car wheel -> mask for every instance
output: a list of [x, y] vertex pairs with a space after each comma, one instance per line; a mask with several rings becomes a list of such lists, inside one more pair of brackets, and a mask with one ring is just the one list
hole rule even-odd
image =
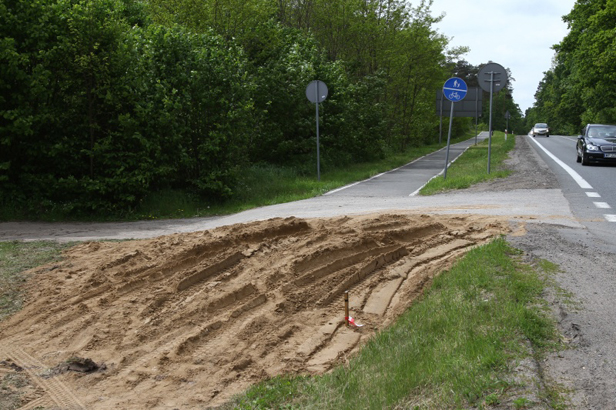
[[549, 137], [549, 134], [546, 134], [546, 137]]
[[580, 153], [577, 153], [576, 158], [576, 162], [579, 163], [581, 162], [581, 158], [579, 154]]
[[589, 165], [589, 161], [587, 156], [584, 152], [582, 155], [581, 162], [581, 164], [584, 166]]

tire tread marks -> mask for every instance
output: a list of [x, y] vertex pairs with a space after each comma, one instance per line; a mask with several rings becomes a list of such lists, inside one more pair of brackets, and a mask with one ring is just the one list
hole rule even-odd
[[28, 375], [33, 383], [34, 383], [46, 392], [46, 395], [38, 398], [21, 407], [19, 410], [27, 410], [34, 409], [38, 407], [48, 407], [51, 403], [63, 410], [86, 410], [86, 408], [70, 389], [57, 377], [46, 378], [39, 375], [48, 367], [18, 347], [0, 346], [0, 355], [11, 360], [22, 368]]

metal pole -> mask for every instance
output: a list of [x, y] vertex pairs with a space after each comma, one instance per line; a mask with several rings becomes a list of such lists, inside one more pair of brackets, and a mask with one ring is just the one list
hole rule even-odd
[[320, 181], [320, 153], [319, 132], [319, 84], [317, 81], [316, 86], [316, 100], [315, 98], [316, 104], [316, 120], [317, 140], [317, 169], [318, 181]]
[[478, 134], [478, 102], [479, 98], [478, 98], [480, 90], [480, 88], [476, 88], [475, 90], [476, 94], [475, 107], [475, 129], [476, 133], [475, 138], [475, 145], [477, 145], [478, 141], [477, 142]]
[[452, 126], [454, 107], [454, 103], [455, 102], [451, 101], [450, 121], [449, 125], [449, 129], [447, 141], [446, 158], [444, 172], [444, 179], [446, 179], [447, 173], [449, 155], [450, 139], [452, 131]]
[[490, 172], [491, 150], [492, 128], [492, 108], [493, 94], [494, 76], [494, 72], [490, 72], [491, 79], [490, 80], [490, 100], [489, 107], [490, 111], [489, 116], [489, 136], [488, 155], [488, 159], [487, 171], [488, 175]]
[[443, 94], [441, 91], [440, 96], [440, 108], [439, 127], [439, 145], [441, 144], [442, 140], [442, 128], [443, 108]]

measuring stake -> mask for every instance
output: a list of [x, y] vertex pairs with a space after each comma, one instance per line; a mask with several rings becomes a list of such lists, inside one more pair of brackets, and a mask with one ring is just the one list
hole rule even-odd
[[345, 291], [345, 321], [348, 326], [349, 324], [349, 298], [348, 291]]

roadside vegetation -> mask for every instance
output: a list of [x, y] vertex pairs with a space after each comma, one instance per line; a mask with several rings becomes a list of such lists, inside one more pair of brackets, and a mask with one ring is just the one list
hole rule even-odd
[[[430, 2], [330, 0], [299, 2], [291, 0], [163, 0], [14, 0], [0, 3], [0, 182], [0, 220], [125, 220], [166, 215], [148, 212], [170, 197], [181, 198], [173, 213], [199, 202], [199, 213], [244, 202], [255, 180], [288, 175], [311, 183], [301, 189], [320, 192], [338, 183], [341, 170], [365, 164], [416, 156], [438, 140], [439, 121], [435, 105], [435, 94], [452, 75], [465, 79], [469, 87], [476, 86], [478, 67], [460, 59], [467, 49], [449, 46], [449, 38], [434, 27], [442, 17], [432, 15]], [[315, 106], [306, 99], [306, 85], [317, 79], [326, 83], [330, 93], [320, 105], [320, 158], [326, 185], [314, 185], [308, 180], [316, 174]], [[521, 121], [521, 112], [512, 98], [509, 84], [494, 97], [494, 129], [505, 129], [504, 112], [510, 111], [512, 128]], [[471, 126], [472, 118], [453, 118], [453, 135], [460, 138]]]
[[[357, 163], [321, 170], [321, 179], [317, 180], [316, 161], [308, 167], [286, 167], [271, 165], [255, 165], [244, 170], [239, 177], [235, 197], [223, 203], [204, 203], [198, 198], [181, 192], [169, 191], [156, 193], [146, 198], [132, 217], [138, 219], [153, 219], [221, 215], [238, 212], [257, 207], [311, 198], [348, 184], [363, 180], [406, 164], [418, 158], [445, 147], [445, 143], [435, 143], [416, 148], [404, 153], [388, 156], [383, 159]], [[451, 142], [459, 142], [474, 137], [474, 131], [469, 131]]]
[[25, 271], [61, 258], [61, 251], [73, 245], [70, 244], [62, 244], [54, 242], [43, 241], [33, 242], [24, 242], [12, 241], [10, 242], [0, 242], [0, 320], [20, 310], [23, 304], [23, 285], [30, 277]]
[[[464, 154], [458, 157], [451, 167], [448, 168], [446, 178], [443, 174], [434, 178], [420, 190], [420, 195], [431, 195], [449, 190], [462, 189], [468, 188], [474, 184], [494, 179], [507, 177], [510, 173], [503, 165], [508, 156], [508, 154], [515, 146], [515, 136], [506, 136], [504, 132], [493, 132], [491, 143], [486, 139], [475, 145], [470, 146]], [[490, 151], [490, 171], [488, 174], [488, 151]]]
[[616, 89], [613, 85], [616, 74], [616, 55], [613, 51], [616, 47], [616, 6], [612, 0], [577, 0], [569, 14], [562, 17], [569, 29], [568, 33], [561, 42], [553, 46], [555, 53], [552, 67], [545, 72], [536, 92], [534, 105], [525, 112], [527, 133], [535, 123], [548, 123], [552, 134], [579, 135], [582, 128], [589, 123], [616, 124]]
[[[408, 163], [420, 157], [445, 147], [445, 142], [417, 147], [398, 154], [393, 154], [381, 159], [325, 168], [321, 170], [321, 180], [317, 179], [316, 162], [295, 167], [270, 164], [256, 164], [242, 169], [234, 186], [234, 196], [226, 201], [208, 201], [187, 191], [168, 189], [151, 193], [145, 196], [134, 209], [121, 214], [86, 214], [76, 219], [95, 221], [116, 220], [140, 220], [199, 217], [230, 214], [257, 207], [299, 200], [317, 196], [329, 191], [357, 181], [366, 179]], [[33, 219], [27, 211], [6, 199], [4, 207], [0, 206], [0, 220], [14, 220]], [[62, 206], [53, 206], [35, 218], [46, 221], [58, 221], [75, 219], [66, 213]], [[453, 143], [473, 138], [475, 134], [474, 128], [451, 141]]]
[[[440, 274], [419, 299], [394, 325], [375, 336], [358, 354], [332, 372], [322, 376], [281, 376], [255, 386], [229, 404], [226, 408], [251, 409], [288, 408], [327, 409], [407, 408], [432, 409], [475, 407], [479, 409], [506, 404], [511, 408], [526, 408], [540, 400], [556, 409], [565, 409], [565, 400], [557, 386], [546, 384], [539, 390], [537, 380], [513, 377], [513, 370], [522, 360], [539, 360], [546, 351], [559, 348], [558, 334], [542, 296], [551, 285], [550, 276], [558, 267], [543, 260], [532, 266], [521, 262], [519, 252], [509, 246], [502, 237], [487, 245], [472, 250], [450, 270]], [[24, 270], [61, 258], [61, 250], [70, 245], [47, 242], [0, 242], [0, 320], [18, 310], [22, 302], [24, 282], [29, 279]], [[483, 180], [505, 175], [502, 162], [513, 145], [514, 138], [505, 139], [503, 133], [495, 133], [492, 142], [492, 172], [487, 175], [487, 141], [469, 149], [449, 168], [446, 187], [435, 178], [426, 188], [431, 192], [440, 192], [445, 189], [458, 189]], [[382, 171], [379, 164], [341, 173], [339, 184], [344, 178], [359, 179], [358, 175], [371, 176]], [[285, 187], [279, 189], [280, 196], [260, 193], [261, 201], [268, 197], [270, 202], [298, 199], [292, 195], [284, 196]], [[330, 182], [325, 177], [320, 186], [306, 189], [312, 196]], [[296, 181], [291, 174], [287, 181]], [[302, 183], [288, 182], [295, 187]]]
[[[552, 286], [551, 276], [559, 267], [543, 260], [531, 266], [521, 261], [519, 250], [512, 249], [502, 237], [488, 244], [474, 249], [449, 270], [437, 276], [421, 297], [392, 326], [376, 335], [353, 357], [330, 373], [320, 376], [281, 376], [256, 385], [224, 407], [230, 409], [257, 409], [288, 408], [317, 409], [369, 409], [402, 408], [424, 409], [467, 408], [487, 409], [500, 405], [518, 409], [528, 408], [540, 401], [554, 409], [565, 409], [566, 399], [559, 387], [536, 379], [534, 373], [521, 375], [513, 370], [524, 360], [539, 361], [546, 352], [560, 348], [559, 336], [546, 303], [542, 298], [547, 288]], [[61, 251], [71, 245], [48, 242], [0, 242], [0, 320], [20, 309], [22, 299], [23, 284], [30, 278], [24, 270], [61, 258]]]
[[564, 400], [557, 387], [546, 385], [544, 390], [538, 387], [539, 380], [512, 377], [513, 370], [524, 359], [539, 360], [545, 352], [559, 348], [559, 336], [547, 306], [541, 297], [548, 285], [553, 266], [539, 264], [534, 268], [520, 261], [518, 252], [501, 238], [470, 252], [450, 270], [440, 274], [420, 298], [394, 325], [378, 334], [365, 345], [358, 354], [329, 373], [319, 376], [278, 377], [255, 386], [234, 400], [227, 408], [242, 409], [298, 408], [307, 409], [377, 409], [394, 408], [425, 409], [490, 408], [501, 405], [511, 408], [527, 408], [540, 402], [554, 409], [564, 408]]

